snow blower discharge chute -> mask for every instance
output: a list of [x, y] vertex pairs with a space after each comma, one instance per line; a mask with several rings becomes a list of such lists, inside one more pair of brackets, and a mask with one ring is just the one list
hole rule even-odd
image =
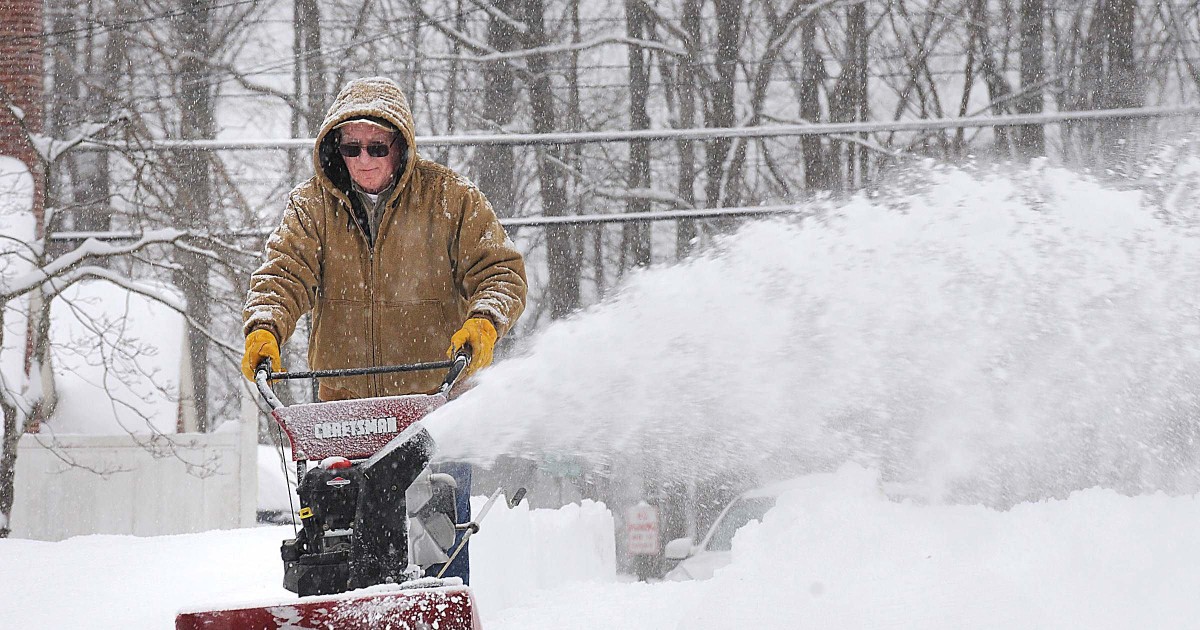
[[[440, 630], [479, 630], [480, 624], [471, 593], [461, 577], [446, 577], [446, 573], [502, 491], [497, 488], [474, 520], [459, 524], [457, 485], [452, 475], [431, 472], [428, 466], [434, 452], [434, 442], [419, 420], [448, 401], [449, 392], [471, 359], [468, 352], [459, 352], [453, 360], [408, 365], [289, 373], [272, 372], [269, 360], [258, 366], [255, 382], [279, 427], [289, 438], [297, 475], [301, 525], [281, 547], [285, 588], [301, 596], [297, 599], [217, 609], [182, 611], [176, 616], [176, 630], [320, 629], [327, 630], [436, 628]], [[363, 375], [448, 368], [446, 378], [436, 393], [284, 405], [271, 390], [271, 380]], [[526, 491], [521, 487], [509, 501], [510, 507], [519, 503]]]

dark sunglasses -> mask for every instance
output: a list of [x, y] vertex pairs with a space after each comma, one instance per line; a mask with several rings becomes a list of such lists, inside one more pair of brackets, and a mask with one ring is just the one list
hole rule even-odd
[[374, 143], [364, 146], [360, 144], [339, 144], [338, 151], [343, 157], [354, 158], [359, 156], [365, 147], [368, 156], [375, 158], [381, 158], [389, 155], [391, 145], [395, 143], [393, 139], [389, 144]]

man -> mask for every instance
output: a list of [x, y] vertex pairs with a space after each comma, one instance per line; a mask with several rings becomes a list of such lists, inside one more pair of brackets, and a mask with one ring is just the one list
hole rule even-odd
[[[314, 153], [315, 176], [292, 191], [281, 224], [267, 241], [267, 261], [253, 274], [243, 316], [246, 347], [242, 368], [250, 380], [256, 365], [267, 356], [280, 368], [279, 345], [289, 338], [302, 314], [313, 311], [308, 359], [312, 369], [352, 368], [430, 361], [468, 345], [473, 353], [469, 373], [490, 364], [495, 341], [507, 333], [524, 308], [527, 287], [523, 261], [480, 189], [450, 169], [420, 157], [415, 146], [412, 116], [402, 91], [390, 80], [378, 77], [351, 81], [336, 98], [319, 132]], [[444, 375], [427, 371], [322, 379], [318, 394], [323, 401], [433, 391]]]
[[[243, 315], [246, 344], [242, 367], [246, 378], [253, 380], [255, 367], [266, 357], [280, 370], [279, 346], [291, 336], [301, 315], [313, 312], [308, 354], [310, 368], [320, 370], [428, 362], [468, 346], [473, 354], [466, 375], [491, 363], [495, 341], [508, 332], [523, 310], [527, 288], [523, 260], [479, 189], [451, 169], [419, 157], [411, 113], [401, 89], [387, 78], [354, 79], [340, 92], [325, 118], [314, 148], [315, 176], [291, 191], [281, 224], [267, 241], [267, 261], [253, 274]], [[394, 579], [407, 563], [403, 493], [413, 478], [396, 476], [412, 462], [427, 461], [427, 445], [416, 439], [408, 448], [395, 451], [396, 461], [363, 469], [350, 563], [351, 589]], [[318, 395], [322, 401], [430, 392], [438, 388], [445, 373], [428, 371], [321, 379]]]

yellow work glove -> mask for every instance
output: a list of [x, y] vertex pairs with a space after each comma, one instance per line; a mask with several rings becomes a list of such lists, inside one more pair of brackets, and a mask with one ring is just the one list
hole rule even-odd
[[265, 329], [256, 329], [247, 336], [245, 342], [245, 351], [242, 363], [242, 371], [246, 378], [253, 381], [255, 377], [255, 369], [262, 360], [269, 357], [272, 362], [272, 370], [278, 372], [283, 370], [278, 342], [273, 334]]
[[465, 345], [470, 347], [472, 354], [470, 363], [464, 373], [464, 377], [490, 364], [493, 359], [493, 351], [498, 335], [494, 326], [488, 318], [476, 317], [467, 320], [459, 331], [452, 336], [450, 347], [446, 355], [451, 358]]

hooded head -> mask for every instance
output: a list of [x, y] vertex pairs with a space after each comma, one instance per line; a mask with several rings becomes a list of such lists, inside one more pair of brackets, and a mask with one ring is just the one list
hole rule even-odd
[[345, 159], [338, 151], [342, 127], [352, 121], [368, 124], [354, 127], [358, 129], [376, 126], [393, 130], [400, 136], [388, 149], [402, 156], [396, 162], [396, 171], [392, 179], [398, 192], [405, 186], [411, 174], [416, 155], [411, 111], [402, 90], [392, 80], [382, 77], [371, 77], [352, 80], [341, 90], [327, 113], [317, 137], [314, 155], [314, 167], [318, 178], [324, 186], [345, 193], [351, 189], [351, 178]]

